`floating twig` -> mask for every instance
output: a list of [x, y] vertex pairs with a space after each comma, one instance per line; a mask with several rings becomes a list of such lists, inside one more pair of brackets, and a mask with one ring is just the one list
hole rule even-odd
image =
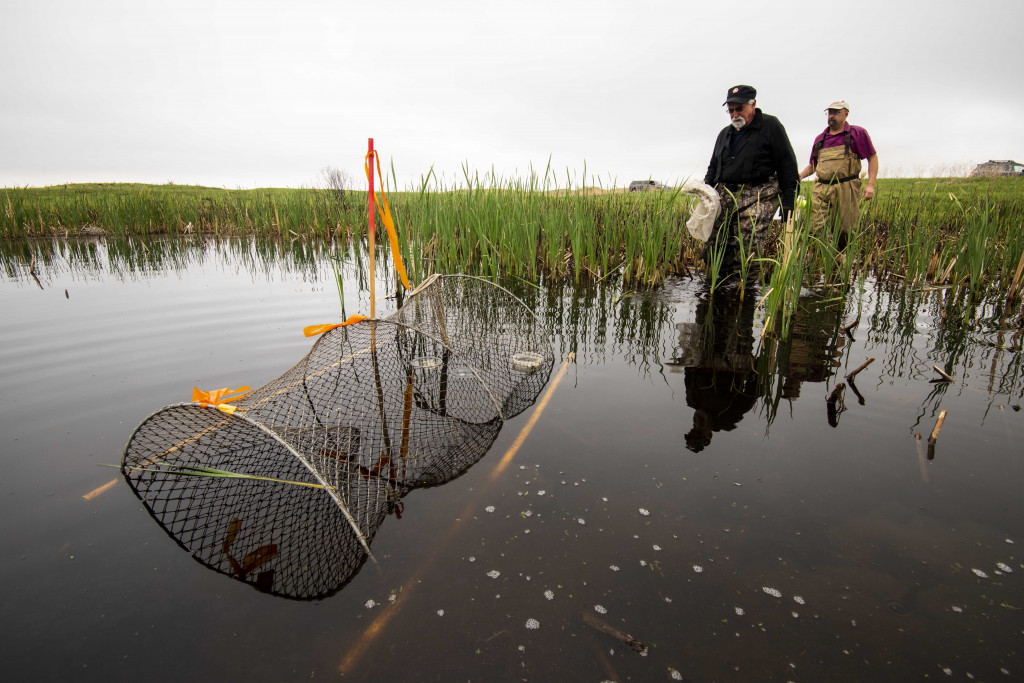
[[852, 381], [855, 376], [876, 360], [876, 357], [871, 357], [851, 372], [845, 376], [848, 381]]
[[858, 326], [860, 322], [860, 316], [847, 325], [842, 327], [841, 331], [849, 336], [852, 336], [852, 330]]
[[954, 378], [948, 374], [936, 365], [933, 365], [933, 369], [942, 376], [943, 380], [949, 382], [954, 382]]

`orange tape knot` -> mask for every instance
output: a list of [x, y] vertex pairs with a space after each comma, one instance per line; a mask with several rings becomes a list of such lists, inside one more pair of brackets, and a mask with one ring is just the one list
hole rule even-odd
[[229, 403], [241, 399], [249, 392], [250, 386], [244, 386], [236, 389], [232, 389], [225, 387], [217, 390], [209, 391], [203, 391], [194, 386], [192, 400], [204, 408], [212, 406], [217, 408], [223, 412], [230, 414], [236, 411], [238, 407], [227, 405]]
[[367, 316], [355, 314], [342, 323], [314, 325], [308, 326], [303, 329], [304, 336], [309, 337], [318, 335], [329, 331], [333, 329], [358, 323], [369, 318]]

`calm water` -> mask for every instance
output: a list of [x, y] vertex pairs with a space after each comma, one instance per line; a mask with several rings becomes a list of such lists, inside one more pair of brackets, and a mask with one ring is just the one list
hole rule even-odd
[[[518, 451], [501, 463], [541, 403], [504, 424], [488, 453], [466, 473], [441, 486], [413, 490], [380, 526], [371, 545], [375, 559], [321, 600], [278, 598], [198, 563], [159, 527], [113, 465], [137, 424], [161, 406], [191, 399], [191, 389], [263, 385], [300, 360], [313, 344], [300, 333], [307, 324], [337, 321], [342, 311], [328, 258], [302, 247], [226, 242], [119, 244], [102, 242], [3, 245], [0, 343], [2, 447], [2, 654], [7, 680], [537, 680], [845, 681], [942, 679], [1019, 680], [1024, 674], [1024, 497], [1021, 324], [992, 307], [971, 310], [947, 291], [906, 292], [869, 281], [844, 295], [805, 291], [792, 342], [775, 347], [760, 340], [761, 311], [728, 295], [710, 298], [697, 281], [676, 281], [654, 291], [624, 292], [618, 287], [540, 289], [503, 279], [550, 325], [556, 344], [554, 378], [570, 351], [576, 355]], [[346, 314], [369, 311], [362, 274], [350, 253], [344, 262]], [[845, 410], [829, 412], [825, 399], [845, 375], [875, 356], [845, 393]], [[948, 411], [932, 459], [924, 444], [941, 410]], [[955, 377], [953, 384], [933, 384], [935, 364]], [[33, 252], [39, 283], [28, 273]], [[859, 317], [849, 336], [838, 329]]]

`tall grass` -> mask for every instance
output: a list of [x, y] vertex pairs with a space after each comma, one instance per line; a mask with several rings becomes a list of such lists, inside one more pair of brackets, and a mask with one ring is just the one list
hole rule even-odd
[[[675, 274], [692, 274], [703, 247], [684, 228], [695, 201], [676, 190], [628, 194], [588, 184], [585, 167], [581, 184], [571, 174], [559, 179], [549, 164], [542, 170], [531, 169], [526, 177], [501, 178], [492, 170], [482, 174], [464, 165], [460, 179], [446, 183], [429, 170], [414, 189], [398, 191], [394, 168], [385, 182], [400, 233], [399, 249], [415, 280], [433, 271], [517, 276], [532, 281], [610, 282], [619, 279], [632, 285], [654, 285]], [[759, 258], [764, 304], [782, 331], [794, 294], [783, 291], [807, 285], [848, 286], [855, 278], [869, 276], [913, 285], [966, 287], [975, 301], [995, 293], [1018, 302], [1024, 279], [1024, 180], [988, 179], [879, 180], [877, 198], [864, 204], [861, 221], [841, 255], [835, 231], [812, 235], [805, 224], [795, 227], [787, 254], [769, 247]], [[0, 189], [0, 238], [67, 236], [100, 231], [111, 236], [166, 234], [256, 235], [272, 239], [356, 243], [365, 239], [365, 193], [309, 189], [228, 190], [190, 186], [113, 184]], [[744, 277], [756, 260], [752, 248], [744, 254]], [[716, 268], [708, 273], [714, 289], [724, 280]]]

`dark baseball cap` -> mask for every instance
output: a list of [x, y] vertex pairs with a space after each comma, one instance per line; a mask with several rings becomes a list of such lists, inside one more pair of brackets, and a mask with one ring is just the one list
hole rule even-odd
[[738, 85], [729, 89], [726, 100], [723, 105], [730, 103], [747, 103], [756, 99], [756, 89], [748, 85]]

